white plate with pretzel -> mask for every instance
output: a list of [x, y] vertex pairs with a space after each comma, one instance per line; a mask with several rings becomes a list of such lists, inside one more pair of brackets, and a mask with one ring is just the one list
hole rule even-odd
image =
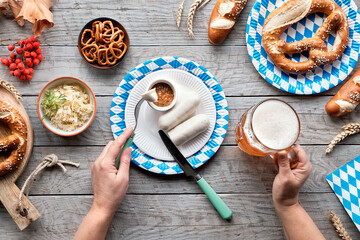
[[[254, 5], [250, 13], [247, 24], [246, 33], [247, 47], [250, 58], [254, 66], [263, 78], [272, 85], [286, 92], [297, 94], [315, 94], [328, 90], [337, 85], [349, 75], [355, 66], [359, 58], [360, 38], [360, 27], [355, 23], [360, 21], [360, 13], [353, 0], [348, 1], [334, 0], [307, 0], [303, 1], [297, 0], [258, 0]], [[343, 31], [344, 26], [349, 28], [349, 36], [346, 44], [346, 31]], [[317, 9], [318, 3], [324, 4], [322, 9]], [[333, 15], [334, 11], [338, 11], [338, 16]], [[268, 46], [276, 46], [275, 50]], [[331, 32], [324, 31], [329, 28]], [[274, 14], [269, 14], [277, 9]], [[265, 19], [270, 15], [269, 19]]]

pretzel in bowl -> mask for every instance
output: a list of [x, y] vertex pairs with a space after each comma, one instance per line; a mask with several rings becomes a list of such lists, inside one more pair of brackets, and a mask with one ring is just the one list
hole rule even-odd
[[112, 21], [94, 21], [91, 29], [85, 29], [82, 34], [80, 42], [81, 44], [81, 52], [84, 57], [88, 62], [92, 63], [96, 63], [103, 66], [111, 66], [117, 63], [117, 61], [123, 57], [127, 50], [127, 46], [124, 42], [125, 35], [123, 31], [117, 27], [114, 27]]
[[27, 139], [27, 129], [26, 124], [24, 120], [18, 111], [7, 103], [0, 100], [0, 123], [7, 124], [12, 133], [8, 136], [4, 138], [0, 139], [0, 154], [11, 150], [10, 156], [6, 159], [0, 162], [0, 175], [4, 175], [17, 169], [24, 157], [26, 151]]
[[[332, 0], [290, 0], [282, 6], [272, 11], [266, 19], [262, 31], [262, 41], [264, 48], [267, 53], [278, 67], [285, 71], [296, 74], [312, 70], [321, 65], [333, 62], [341, 56], [347, 45], [349, 34], [349, 28], [347, 18], [343, 10]], [[311, 14], [317, 12], [323, 12], [327, 17], [322, 25], [317, 30], [315, 34], [312, 38], [304, 39], [300, 41], [288, 43], [280, 39], [281, 34], [290, 26]], [[307, 50], [309, 54], [309, 60], [301, 62], [295, 62], [287, 58], [284, 54], [291, 54], [305, 52]], [[336, 37], [332, 48], [329, 52], [325, 41], [332, 31], [336, 31]]]

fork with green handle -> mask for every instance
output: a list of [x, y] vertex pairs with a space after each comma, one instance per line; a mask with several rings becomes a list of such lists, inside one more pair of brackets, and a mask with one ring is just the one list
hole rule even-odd
[[133, 129], [133, 131], [131, 135], [127, 140], [120, 151], [118, 156], [117, 157], [115, 161], [115, 167], [118, 171], [120, 163], [120, 159], [121, 155], [126, 148], [130, 147], [133, 141], [134, 135], [135, 135], [135, 131], [137, 124], [137, 120], [141, 104], [143, 103], [144, 99], [142, 99], [136, 104], [135, 111], [135, 125]]

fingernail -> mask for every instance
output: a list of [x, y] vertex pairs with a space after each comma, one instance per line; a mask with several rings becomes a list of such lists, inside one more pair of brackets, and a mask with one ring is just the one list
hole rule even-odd
[[286, 151], [282, 151], [278, 154], [279, 160], [283, 160], [286, 159], [287, 153]]

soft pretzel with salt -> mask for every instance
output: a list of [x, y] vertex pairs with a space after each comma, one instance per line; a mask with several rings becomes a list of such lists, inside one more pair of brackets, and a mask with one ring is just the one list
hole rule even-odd
[[[321, 65], [333, 62], [341, 56], [347, 45], [349, 34], [349, 28], [346, 15], [342, 9], [332, 0], [289, 0], [285, 4], [271, 12], [264, 22], [262, 33], [262, 41], [264, 48], [267, 53], [278, 67], [285, 71], [296, 74], [312, 70]], [[283, 40], [279, 40], [281, 35], [288, 27], [309, 15], [318, 12], [323, 12], [327, 17], [322, 25], [317, 30], [313, 37], [295, 42], [287, 43]], [[284, 54], [291, 54], [305, 52], [307, 50], [309, 54], [309, 60], [301, 62], [295, 62], [287, 58]], [[332, 31], [336, 31], [336, 37], [332, 49], [328, 51], [325, 41]]]
[[1, 139], [0, 140], [0, 153], [6, 152], [11, 150], [10, 156], [6, 159], [0, 162], [0, 176], [10, 172], [16, 170], [21, 163], [24, 157], [26, 151], [27, 139], [27, 129], [26, 124], [24, 120], [18, 111], [7, 103], [0, 100], [0, 122], [7, 124], [12, 133], [13, 134]]

